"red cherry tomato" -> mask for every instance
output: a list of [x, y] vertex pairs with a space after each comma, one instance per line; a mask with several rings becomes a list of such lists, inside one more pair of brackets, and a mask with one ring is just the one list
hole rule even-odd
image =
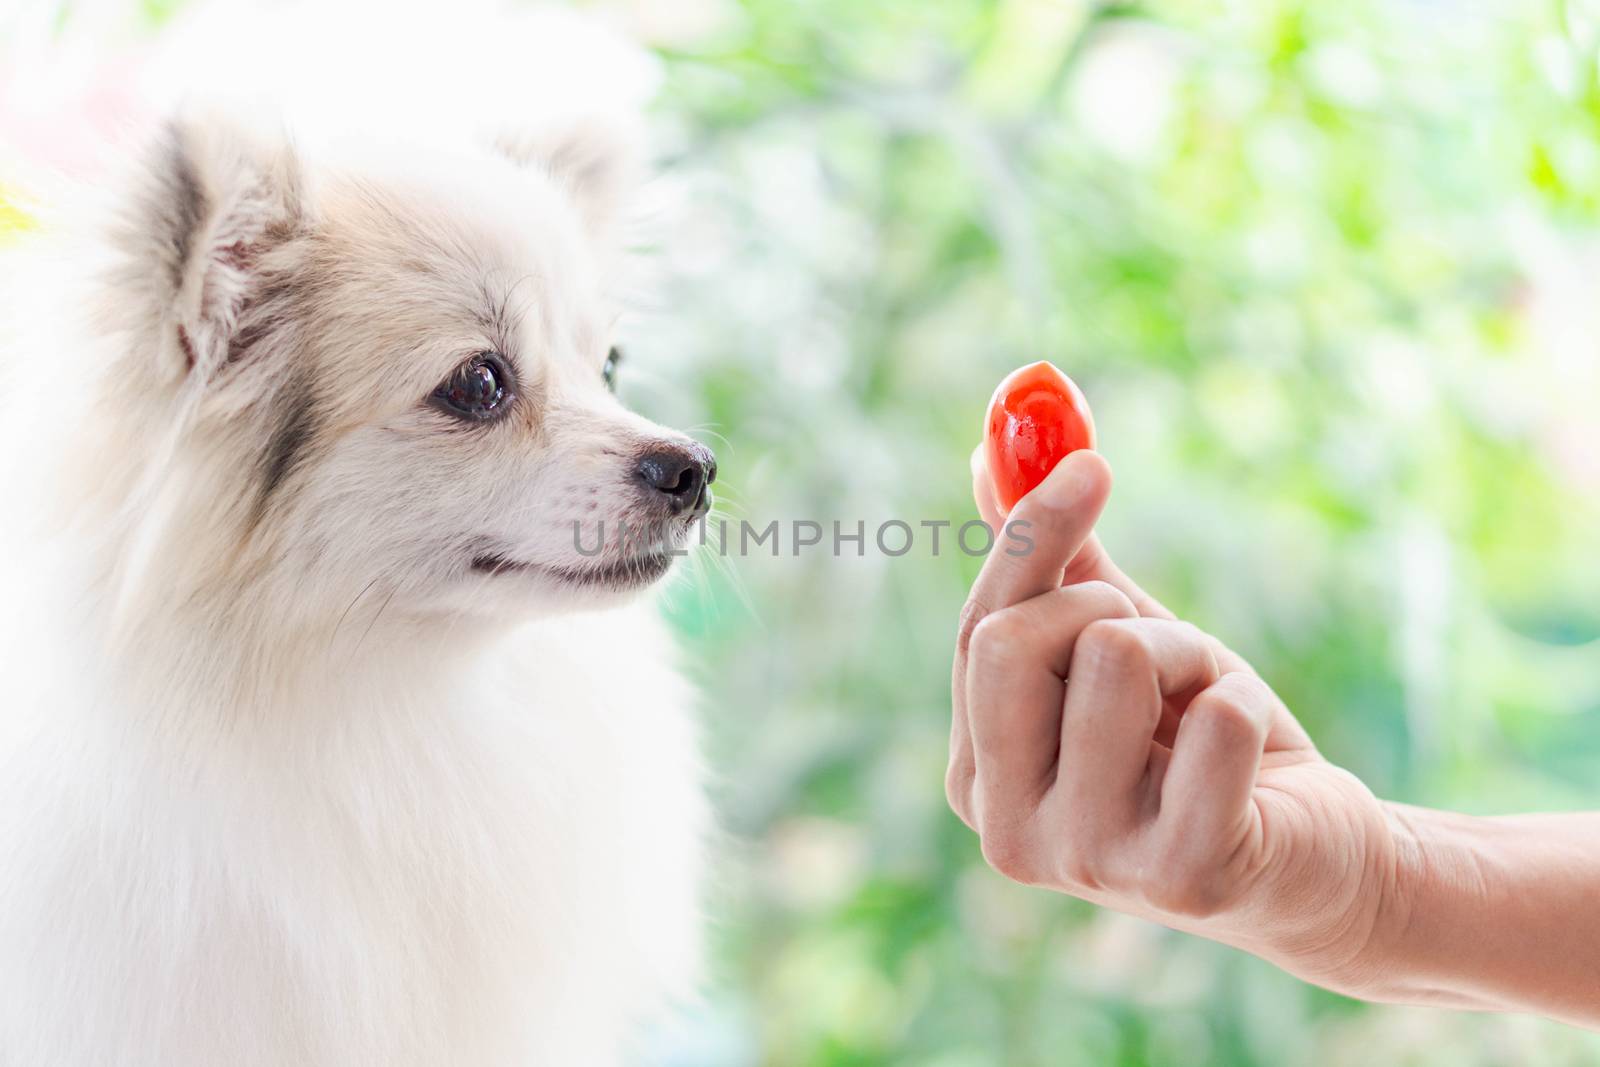
[[989, 405], [984, 438], [986, 464], [1003, 512], [1009, 513], [1018, 500], [1040, 483], [1061, 459], [1074, 450], [1095, 448], [1094, 422], [1085, 398], [1073, 381], [1046, 360], [1022, 367], [1008, 375], [997, 388]]

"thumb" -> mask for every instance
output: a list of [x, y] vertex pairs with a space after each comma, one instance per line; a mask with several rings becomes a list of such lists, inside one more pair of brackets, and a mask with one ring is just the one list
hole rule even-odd
[[[1097, 535], [1091, 535], [1065, 568], [1061, 584], [1070, 585], [1097, 580], [1111, 584], [1130, 598], [1142, 617], [1173, 619], [1173, 613], [1144, 591], [1118, 567], [1112, 559]], [[970, 462], [974, 498], [981, 518], [994, 530], [1001, 531], [1005, 522], [984, 457], [984, 450], [981, 444], [971, 453]], [[1095, 452], [1096, 460], [1103, 463], [1104, 457]], [[1109, 479], [1109, 465], [1106, 469]]]

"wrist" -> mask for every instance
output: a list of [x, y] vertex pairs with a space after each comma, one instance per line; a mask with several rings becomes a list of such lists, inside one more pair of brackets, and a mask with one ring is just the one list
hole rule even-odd
[[1479, 1010], [1532, 1011], [1581, 1026], [1600, 1028], [1600, 924], [1592, 920], [1594, 895], [1600, 883], [1600, 820], [1593, 814], [1476, 817], [1382, 803], [1382, 830], [1374, 833], [1362, 888], [1340, 934], [1319, 941], [1320, 949], [1285, 964], [1309, 979], [1346, 994], [1372, 1000]]
[[[1437, 959], [1450, 953], [1452, 938], [1458, 951], [1460, 931], [1451, 932], [1452, 921], [1442, 913], [1455, 913], [1460, 906], [1454, 898], [1468, 879], [1470, 853], [1462, 847], [1464, 817], [1378, 801], [1379, 817], [1368, 824], [1362, 845], [1362, 871], [1347, 883], [1350, 888], [1329, 898], [1295, 901], [1292, 911], [1298, 918], [1279, 920], [1280, 935], [1263, 954], [1304, 978], [1346, 995], [1376, 1001], [1468, 1005], [1463, 999], [1444, 996], [1437, 981]], [[1323, 884], [1338, 884], [1339, 880], [1322, 878]]]
[[1332, 886], [1344, 882], [1349, 887], [1308, 912], [1318, 920], [1289, 939], [1287, 947], [1299, 957], [1298, 966], [1289, 967], [1310, 980], [1345, 995], [1371, 1000], [1403, 999], [1397, 988], [1397, 969], [1417, 954], [1417, 911], [1434, 892], [1432, 887], [1439, 876], [1433, 830], [1426, 818], [1430, 813], [1376, 800], [1376, 818], [1367, 822], [1363, 831], [1352, 831], [1352, 843], [1359, 842], [1360, 872], [1353, 877], [1325, 879]]
[[1385, 801], [1383, 806], [1392, 848], [1392, 867], [1380, 887], [1368, 956], [1367, 986], [1359, 995], [1378, 1000], [1413, 1000], [1426, 981], [1419, 972], [1426, 972], [1436, 947], [1428, 943], [1434, 934], [1425, 917], [1429, 909], [1439, 907], [1445, 888], [1460, 879], [1453, 871], [1462, 863], [1457, 849], [1444, 844], [1447, 837], [1439, 823], [1441, 813]]
[[1492, 1009], [1506, 1006], [1482, 980], [1494, 967], [1492, 945], [1498, 938], [1490, 929], [1505, 912], [1498, 902], [1513, 889], [1506, 878], [1505, 829], [1494, 820], [1394, 803], [1384, 803], [1394, 848], [1394, 868], [1378, 904], [1367, 968], [1368, 983], [1357, 995], [1374, 1000], [1470, 1009]]

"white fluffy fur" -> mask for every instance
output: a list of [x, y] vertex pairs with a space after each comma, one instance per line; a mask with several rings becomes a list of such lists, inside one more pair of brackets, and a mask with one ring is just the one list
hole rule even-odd
[[[612, 139], [586, 143], [587, 127], [537, 132], [521, 160], [468, 148], [425, 153], [410, 145], [318, 152], [212, 120], [188, 120], [155, 146], [82, 231], [8, 256], [3, 348], [5, 541], [0, 550], [0, 1064], [34, 1067], [365, 1067], [613, 1064], [665, 993], [684, 990], [695, 958], [695, 881], [703, 819], [684, 689], [649, 603], [531, 573], [484, 575], [468, 568], [480, 540], [532, 562], [573, 566], [571, 520], [630, 514], [629, 457], [652, 442], [682, 440], [621, 409], [599, 382], [608, 341]], [[505, 345], [522, 364], [520, 408], [500, 426], [463, 432], [425, 400], [466, 353]], [[297, 459], [269, 492], [264, 468], [300, 398], [316, 401]], [[203, 210], [185, 220], [171, 168], [186, 159]], [[253, 344], [230, 362], [229, 344], [255, 321]], [[503, 315], [486, 325], [484, 299]]]

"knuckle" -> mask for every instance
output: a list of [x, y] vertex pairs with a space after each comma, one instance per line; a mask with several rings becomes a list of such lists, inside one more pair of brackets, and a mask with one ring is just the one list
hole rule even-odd
[[1193, 919], [1211, 918], [1223, 911], [1229, 901], [1221, 870], [1209, 855], [1198, 854], [1184, 839], [1175, 837], [1168, 843], [1154, 872], [1154, 878], [1144, 888], [1144, 895], [1148, 903], [1166, 913]]
[[1007, 660], [1013, 658], [1030, 646], [1034, 637], [1033, 629], [1021, 614], [1010, 609], [1002, 609], [986, 614], [975, 626], [970, 636], [969, 649], [969, 658], [973, 660]]
[[1252, 680], [1233, 681], [1233, 675], [1225, 682], [1214, 685], [1200, 694], [1192, 704], [1189, 713], [1196, 713], [1205, 720], [1209, 729], [1241, 743], [1253, 740], [1265, 730], [1265, 724], [1258, 711], [1262, 694], [1252, 691], [1263, 684]]
[[974, 597], [969, 596], [960, 613], [958, 625], [957, 644], [958, 654], [964, 654], [969, 651], [972, 638], [976, 628], [990, 615], [990, 610]]
[[1132, 621], [1118, 618], [1102, 618], [1094, 621], [1084, 628], [1078, 640], [1078, 651], [1095, 663], [1113, 666], [1128, 666], [1147, 660], [1150, 655], [1143, 634]]
[[1248, 707], [1270, 707], [1277, 699], [1276, 695], [1269, 685], [1253, 672], [1237, 671], [1228, 673], [1222, 681], [1230, 690], [1236, 694], [1242, 706]]
[[1056, 861], [1055, 868], [1060, 878], [1068, 885], [1080, 888], [1093, 889], [1100, 888], [1102, 884], [1097, 864], [1093, 862], [1091, 854], [1083, 849], [1069, 846]]
[[1131, 619], [1139, 617], [1137, 610], [1129, 597], [1118, 588], [1106, 581], [1094, 579], [1068, 587], [1073, 596], [1080, 598], [1096, 617], [1111, 619]]
[[974, 777], [974, 767], [970, 758], [956, 758], [951, 761], [946, 773], [945, 786], [947, 802], [954, 813], [970, 827], [973, 823], [971, 808], [971, 796]]
[[1037, 866], [1029, 837], [1024, 828], [1012, 823], [999, 823], [995, 820], [988, 820], [983, 827], [980, 840], [982, 855], [990, 867], [1008, 879], [1025, 884], [1037, 884]]
[[1067, 884], [1080, 888], [1101, 889], [1105, 883], [1105, 860], [1108, 854], [1097, 834], [1087, 824], [1071, 819], [1063, 824], [1053, 839], [1056, 846], [1052, 861], [1052, 871]]
[[1225, 898], [1216, 879], [1191, 872], [1175, 872], [1147, 890], [1146, 897], [1152, 905], [1165, 913], [1192, 919], [1204, 919], [1214, 917], [1224, 909]]
[[1213, 684], [1222, 676], [1216, 651], [1218, 644], [1217, 640], [1194, 624], [1183, 620], [1162, 621], [1162, 625], [1176, 627], [1180, 642], [1185, 646], [1198, 650], [1204, 658], [1208, 672], [1207, 677]]

